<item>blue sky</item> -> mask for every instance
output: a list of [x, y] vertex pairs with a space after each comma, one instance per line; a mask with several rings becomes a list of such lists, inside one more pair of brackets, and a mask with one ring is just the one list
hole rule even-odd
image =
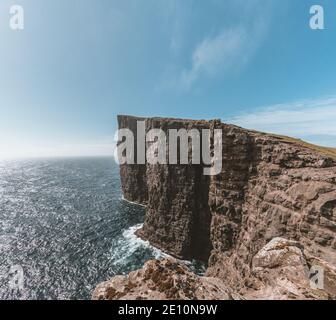
[[[324, 0], [140, 0], [0, 0], [0, 156], [36, 156], [112, 154], [112, 143], [116, 125], [116, 115], [120, 113], [147, 116], [165, 116], [208, 119], [217, 118], [249, 128], [295, 136], [321, 145], [336, 146], [336, 2]], [[21, 4], [25, 11], [25, 30], [15, 32], [8, 27], [9, 7], [14, 4]], [[309, 9], [312, 4], [323, 5], [325, 12], [325, 30], [312, 31], [309, 27]]]

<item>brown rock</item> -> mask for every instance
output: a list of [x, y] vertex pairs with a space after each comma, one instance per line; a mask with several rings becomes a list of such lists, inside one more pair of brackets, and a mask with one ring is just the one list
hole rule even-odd
[[98, 285], [93, 294], [92, 299], [97, 300], [173, 300], [179, 299], [188, 300], [225, 300], [240, 299], [239, 295], [234, 293], [224, 285], [222, 281], [209, 277], [200, 277], [191, 272], [182, 264], [173, 259], [167, 259], [165, 260], [155, 260], [147, 262], [143, 268], [131, 273], [127, 276], [119, 276], [115, 277], [111, 280]]
[[309, 272], [309, 268], [301, 246], [298, 242], [288, 240], [281, 238], [275, 238], [258, 252], [252, 261], [252, 275], [256, 278], [257, 290], [246, 290], [245, 298], [250, 299], [268, 299], [273, 300], [296, 299], [304, 300], [305, 299], [328, 299], [332, 297], [326, 291], [314, 289], [310, 286]]
[[[298, 140], [246, 130], [238, 127], [221, 123], [217, 120], [206, 121], [151, 118], [146, 120], [146, 129], [159, 128], [166, 132], [170, 129], [215, 128], [223, 130], [223, 169], [219, 175], [210, 177], [203, 176], [202, 165], [125, 165], [120, 168], [123, 192], [126, 199], [147, 205], [145, 224], [139, 234], [156, 246], [176, 257], [186, 259], [198, 258], [210, 262], [206, 275], [219, 278], [235, 290], [246, 290], [255, 284], [254, 270], [251, 266], [254, 257], [268, 242], [277, 237], [298, 241], [305, 249], [305, 254], [332, 267], [336, 266], [336, 249], [335, 234], [336, 212], [336, 163], [334, 151], [306, 144]], [[136, 134], [135, 122], [138, 118], [120, 115], [118, 119], [120, 128], [129, 128]], [[329, 294], [334, 291], [331, 284], [327, 289]], [[295, 246], [290, 246], [290, 251], [297, 251]]]

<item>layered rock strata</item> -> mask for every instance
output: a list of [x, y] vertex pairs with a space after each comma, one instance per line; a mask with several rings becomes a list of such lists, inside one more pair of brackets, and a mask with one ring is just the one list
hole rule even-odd
[[168, 135], [168, 129], [221, 129], [223, 133], [223, 160], [221, 173], [215, 176], [204, 176], [202, 165], [152, 165], [147, 163], [138, 165], [121, 165], [120, 170], [124, 198], [148, 206], [144, 226], [139, 235], [157, 247], [178, 258], [187, 259], [200, 259], [208, 262], [207, 276], [219, 278], [229, 287], [241, 292], [260, 289], [254, 268], [253, 259], [264, 246], [275, 238], [279, 237], [298, 242], [303, 247], [308, 270], [314, 264], [325, 265], [328, 271], [326, 276], [327, 294], [336, 294], [333, 277], [333, 271], [336, 265], [336, 160], [332, 151], [308, 145], [293, 139], [246, 130], [232, 125], [223, 124], [219, 120], [201, 121], [155, 118], [144, 119], [127, 116], [118, 116], [119, 128], [126, 128], [134, 132], [136, 138], [138, 120], [144, 120], [146, 132], [155, 128], [161, 129]]

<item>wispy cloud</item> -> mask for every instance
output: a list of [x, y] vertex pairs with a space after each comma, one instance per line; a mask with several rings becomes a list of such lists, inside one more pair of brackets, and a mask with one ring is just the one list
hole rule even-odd
[[[259, 47], [266, 35], [268, 30], [270, 18], [270, 6], [259, 0], [253, 0], [253, 6], [242, 2], [238, 7], [236, 1], [228, 1], [224, 7], [222, 3], [218, 2], [218, 10], [230, 10], [230, 22], [226, 23], [227, 18], [224, 11], [223, 12], [223, 25], [213, 29], [209, 30], [208, 34], [195, 43], [194, 48], [190, 54], [190, 65], [180, 67], [172, 82], [172, 86], [184, 90], [188, 90], [200, 80], [207, 79], [220, 75], [226, 75], [235, 74], [243, 69], [251, 59]], [[175, 32], [172, 37], [172, 48], [176, 47]]]
[[329, 146], [336, 147], [336, 96], [332, 96], [318, 99], [305, 100], [271, 106], [260, 109], [252, 113], [239, 115], [230, 119], [226, 119], [226, 121], [246, 128], [292, 136], [300, 138], [313, 143]]
[[225, 30], [219, 34], [212, 38], [207, 38], [197, 47], [192, 56], [192, 66], [190, 70], [183, 70], [180, 77], [180, 83], [185, 88], [189, 88], [202, 76], [212, 76], [216, 74], [216, 72], [222, 71], [226, 71], [239, 65], [246, 63], [246, 55], [244, 61], [241, 61], [240, 58], [243, 58], [241, 54], [247, 45], [248, 39], [248, 35], [244, 29], [245, 28], [237, 28], [235, 29]]

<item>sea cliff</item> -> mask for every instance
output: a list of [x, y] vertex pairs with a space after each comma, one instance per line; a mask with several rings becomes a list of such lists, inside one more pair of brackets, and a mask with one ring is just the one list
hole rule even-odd
[[[161, 129], [168, 135], [168, 129], [221, 129], [223, 133], [222, 158], [222, 171], [218, 175], [204, 176], [201, 165], [152, 165], [148, 163], [135, 165], [121, 164], [120, 172], [123, 194], [126, 199], [147, 206], [144, 226], [138, 235], [178, 259], [199, 259], [208, 263], [206, 277], [220, 281], [225, 287], [225, 292], [234, 292], [248, 298], [292, 298], [323, 299], [336, 298], [336, 155], [334, 150], [314, 146], [291, 138], [257, 132], [222, 123], [218, 120], [207, 121], [154, 118], [146, 119], [128, 116], [118, 116], [119, 128], [128, 128], [136, 135], [138, 119], [144, 121], [146, 132], [154, 128]], [[309, 270], [316, 265], [324, 269], [323, 288], [312, 288], [309, 278]], [[95, 291], [94, 298], [107, 298]]]

